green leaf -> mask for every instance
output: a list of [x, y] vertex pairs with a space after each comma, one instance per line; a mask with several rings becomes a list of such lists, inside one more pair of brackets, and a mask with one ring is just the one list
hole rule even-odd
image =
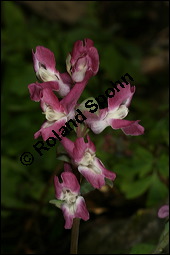
[[142, 177], [143, 177], [147, 174], [152, 170], [153, 160], [153, 156], [149, 151], [142, 147], [139, 147], [135, 150], [133, 162], [135, 168], [137, 168], [139, 172], [139, 176]]
[[90, 183], [85, 180], [84, 181], [81, 185], [80, 191], [82, 195], [83, 195], [95, 189]]
[[138, 181], [132, 182], [127, 182], [122, 185], [122, 191], [124, 192], [127, 199], [132, 199], [137, 197], [143, 194], [149, 187], [152, 181], [152, 176], [149, 176], [143, 179], [139, 179]]
[[152, 252], [155, 247], [156, 246], [151, 244], [145, 243], [140, 243], [142, 244], [138, 244], [133, 247], [130, 252], [130, 254], [151, 254]]
[[3, 14], [5, 20], [5, 24], [9, 27], [10, 27], [15, 31], [17, 30], [18, 26], [23, 26], [24, 20], [25, 22], [24, 16], [20, 8], [15, 2], [10, 1], [4, 2], [6, 1], [2, 2]]
[[63, 202], [63, 201], [55, 199], [51, 200], [48, 202], [54, 205], [59, 208], [61, 208], [61, 206]]
[[152, 207], [156, 205], [161, 201], [165, 199], [168, 195], [168, 189], [165, 184], [161, 181], [156, 173], [155, 172], [152, 176], [151, 185], [149, 190], [146, 204], [148, 207]]
[[161, 175], [161, 176], [165, 177], [165, 178], [169, 176], [169, 160], [168, 155], [162, 154], [157, 160], [157, 164], [158, 170]]

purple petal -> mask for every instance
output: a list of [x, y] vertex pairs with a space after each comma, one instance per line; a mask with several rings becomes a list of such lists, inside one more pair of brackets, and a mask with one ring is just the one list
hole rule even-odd
[[28, 87], [29, 91], [31, 100], [38, 102], [40, 101], [42, 95], [41, 90], [42, 92], [42, 88], [40, 84], [36, 82], [37, 83], [29, 84]]
[[61, 143], [65, 149], [67, 153], [68, 153], [70, 157], [73, 157], [74, 141], [73, 143], [70, 139], [66, 138], [68, 137], [63, 137]]
[[97, 158], [95, 158], [94, 163], [100, 170], [101, 168], [102, 173], [104, 176], [105, 177], [113, 181], [115, 180], [116, 176], [117, 175], [113, 172], [106, 169], [101, 161]]
[[94, 43], [91, 39], [87, 38], [85, 38], [84, 41], [85, 47], [89, 48], [93, 47]]
[[161, 218], [165, 218], [169, 216], [169, 206], [167, 205], [165, 205], [161, 207], [158, 212], [158, 217]]
[[61, 135], [59, 131], [59, 129], [63, 126], [64, 126], [67, 121], [67, 118], [65, 117], [55, 122], [52, 125], [48, 126], [47, 125], [48, 122], [47, 121], [41, 126], [40, 130], [35, 133], [34, 135], [34, 139], [36, 139], [40, 136], [42, 136], [43, 140], [46, 141], [49, 137], [53, 137], [57, 139], [53, 132], [52, 133], [53, 129], [61, 138]]
[[76, 83], [69, 93], [59, 102], [67, 109], [67, 112], [73, 111], [71, 110], [76, 106], [77, 102], [81, 95], [87, 83], [87, 81], [83, 81], [85, 82]]
[[73, 71], [72, 75], [72, 79], [76, 82], [81, 82], [85, 80], [88, 80], [84, 78], [86, 77], [85, 76], [87, 69], [87, 67], [86, 67], [81, 70], [77, 70]]
[[92, 131], [96, 134], [98, 134], [102, 132], [105, 128], [109, 126], [108, 122], [105, 120], [98, 120], [100, 121], [95, 121], [90, 123], [89, 121], [88, 124], [88, 125]]
[[35, 72], [37, 72], [39, 68], [39, 63], [37, 62], [39, 62], [47, 68], [45, 69], [49, 69], [54, 72], [55, 72], [55, 64], [56, 66], [55, 58], [53, 52], [46, 48], [42, 46], [37, 46], [36, 49], [35, 54], [33, 51], [33, 56], [34, 66]]
[[89, 148], [91, 152], [94, 153], [96, 152], [96, 148], [94, 144], [91, 140], [89, 135], [87, 135], [88, 145], [88, 150]]
[[86, 221], [89, 219], [89, 213], [86, 207], [85, 201], [83, 197], [81, 196], [79, 196], [76, 201], [76, 206], [77, 208], [75, 214], [75, 218], [81, 218]]
[[81, 138], [77, 138], [75, 142], [74, 142], [73, 157], [76, 162], [82, 161], [81, 160], [83, 157], [86, 150], [88, 146], [87, 145], [84, 141], [84, 139], [82, 136]]
[[38, 83], [39, 82], [33, 83], [28, 85], [28, 87], [30, 94], [31, 100], [38, 102], [39, 102], [42, 96], [42, 95], [41, 91], [46, 88], [48, 88], [52, 90], [58, 91], [59, 90], [59, 86], [57, 81], [50, 81], [52, 82], [48, 82]]
[[54, 176], [54, 181], [55, 195], [57, 199], [61, 199], [62, 197], [62, 187], [63, 189], [61, 182], [60, 184], [59, 180], [57, 176]]
[[41, 100], [44, 104], [45, 103], [50, 106], [55, 110], [58, 112], [62, 112], [65, 113], [65, 109], [60, 103], [58, 99], [55, 95], [51, 90], [52, 89], [47, 88], [42, 91], [42, 96]]
[[105, 118], [108, 112], [108, 109], [106, 108], [102, 109], [100, 109], [99, 112], [99, 114], [97, 115], [93, 113], [90, 113], [92, 112], [85, 110], [87, 111], [83, 111], [83, 113], [87, 119], [85, 122], [90, 122], [97, 121], [101, 120]]
[[71, 86], [73, 82], [69, 74], [67, 73], [60, 73], [60, 76], [62, 80], [65, 84], [70, 84], [70, 86]]
[[95, 173], [92, 168], [91, 170], [90, 167], [87, 167], [80, 165], [78, 166], [78, 170], [86, 179], [94, 188], [98, 188], [99, 189], [106, 184], [105, 183], [104, 177], [103, 175], [99, 173]]
[[110, 122], [111, 127], [114, 129], [122, 129], [123, 132], [127, 135], [135, 135], [133, 136], [142, 135], [144, 132], [144, 127], [138, 124], [138, 123], [140, 120], [133, 121], [125, 120], [115, 119], [111, 119]]
[[87, 123], [89, 128], [96, 134], [98, 134], [102, 132], [105, 128], [109, 126], [108, 122], [106, 121], [108, 120], [103, 120], [89, 121], [89, 120], [85, 123]]
[[65, 221], [65, 225], [64, 228], [67, 229], [71, 229], [72, 227], [73, 222], [73, 218], [75, 218], [75, 215], [70, 212], [69, 207], [68, 205], [64, 203], [61, 207]]
[[[116, 91], [116, 89], [114, 89], [115, 91], [115, 93], [113, 97], [112, 98], [108, 98], [108, 107], [109, 111], [112, 110], [113, 110], [118, 107], [122, 104], [124, 104], [128, 107], [129, 106], [134, 93], [135, 93], [135, 87], [131, 87], [130, 84], [126, 85], [125, 83], [121, 83], [125, 86], [124, 87], [123, 89], [119, 84], [117, 87], [120, 91]], [[112, 93], [111, 91], [110, 95]]]
[[61, 177], [63, 181], [62, 185], [64, 187], [62, 188], [68, 189], [72, 192], [77, 194], [78, 195], [80, 191], [80, 186], [76, 177], [72, 172], [63, 172], [61, 175]]
[[98, 134], [102, 132], [106, 127], [110, 125], [107, 120], [108, 119], [105, 119], [106, 116], [108, 112], [107, 108], [103, 109], [101, 109], [98, 117], [96, 114], [88, 112], [88, 111], [83, 112], [85, 117], [88, 118], [85, 121], [85, 122], [92, 131], [96, 134]]
[[57, 71], [57, 75], [59, 78], [58, 82], [59, 84], [59, 92], [58, 90], [59, 95], [63, 97], [67, 95], [70, 91], [72, 82], [71, 76], [70, 78], [69, 75], [66, 73], [61, 74], [58, 72]]
[[89, 56], [91, 59], [91, 68], [93, 72], [93, 76], [94, 75], [98, 72], [99, 66], [99, 57], [97, 49], [95, 47], [91, 47], [89, 50]]
[[73, 46], [73, 49], [71, 53], [71, 65], [75, 65], [74, 64], [76, 61], [84, 51], [83, 41], [79, 40], [75, 42]]

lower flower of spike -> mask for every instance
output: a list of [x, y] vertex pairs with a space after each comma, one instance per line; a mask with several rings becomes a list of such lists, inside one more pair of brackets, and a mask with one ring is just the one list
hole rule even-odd
[[80, 195], [80, 186], [75, 175], [71, 172], [63, 172], [61, 175], [62, 181], [60, 184], [59, 180], [57, 176], [54, 177], [55, 193], [57, 199], [61, 200], [61, 207], [65, 220], [65, 228], [68, 229], [72, 228], [73, 220], [75, 218], [81, 218], [85, 221], [89, 219], [89, 214], [87, 209], [86, 206], [84, 198]]

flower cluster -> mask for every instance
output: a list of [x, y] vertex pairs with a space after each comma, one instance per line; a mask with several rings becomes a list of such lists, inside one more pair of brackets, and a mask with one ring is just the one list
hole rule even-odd
[[[109, 180], [114, 181], [116, 177], [115, 173], [106, 169], [104, 165], [96, 155], [96, 150], [95, 146], [87, 134], [90, 129], [96, 134], [101, 133], [108, 125], [115, 129], [121, 129], [126, 135], [142, 135], [145, 129], [139, 124], [139, 120], [136, 121], [122, 120], [127, 116], [130, 103], [136, 88], [132, 87], [128, 84], [124, 88], [120, 87], [118, 91], [115, 91], [114, 97], [108, 97], [108, 107], [100, 110], [95, 114], [82, 107], [83, 113], [86, 117], [84, 123], [79, 124], [75, 130], [77, 136], [74, 142], [62, 134], [63, 136], [60, 142], [64, 148], [66, 152], [64, 160], [64, 171], [61, 175], [61, 183], [57, 176], [54, 177], [54, 181], [56, 200], [50, 201], [62, 210], [65, 220], [65, 228], [69, 230], [72, 226], [74, 218], [81, 218], [84, 220], [89, 220], [89, 214], [83, 197], [81, 193], [81, 185], [85, 182], [89, 183], [91, 187], [99, 189]], [[75, 118], [76, 111], [82, 104], [78, 105], [78, 101], [88, 82], [91, 77], [97, 74], [99, 67], [99, 57], [98, 52], [94, 45], [93, 41], [89, 39], [84, 39], [83, 41], [79, 40], [75, 42], [71, 53], [69, 53], [66, 59], [66, 73], [60, 73], [56, 68], [56, 64], [54, 54], [48, 49], [42, 46], [37, 46], [35, 51], [32, 52], [35, 72], [39, 82], [32, 83], [28, 86], [31, 100], [39, 102], [43, 113], [45, 116], [46, 120], [38, 131], [34, 135], [35, 139], [42, 135], [44, 141], [55, 136], [53, 131], [57, 132], [68, 121]]]

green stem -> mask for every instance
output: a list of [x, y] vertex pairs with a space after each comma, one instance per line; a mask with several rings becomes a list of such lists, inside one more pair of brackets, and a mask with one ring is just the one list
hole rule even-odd
[[155, 250], [152, 254], [161, 254], [165, 247], [168, 245], [169, 241], [169, 232], [164, 235], [163, 236], [163, 237], [159, 243]]
[[[78, 250], [78, 242], [79, 232], [80, 218], [74, 218], [73, 220], [73, 224], [71, 232], [71, 239], [70, 254], [77, 254]], [[77, 138], [78, 137], [83, 137], [88, 133], [88, 129], [87, 126], [83, 126], [85, 127], [82, 129], [80, 123], [76, 129]], [[75, 170], [75, 174], [81, 185], [82, 177], [78, 171], [76, 172]]]
[[78, 248], [78, 241], [79, 231], [80, 219], [78, 218], [74, 218], [73, 223], [71, 234], [71, 241], [70, 254], [77, 254]]

